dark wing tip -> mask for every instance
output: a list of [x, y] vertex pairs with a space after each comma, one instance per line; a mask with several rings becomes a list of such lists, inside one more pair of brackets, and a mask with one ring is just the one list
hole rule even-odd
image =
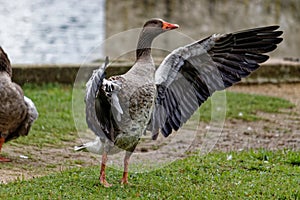
[[169, 122], [165, 123], [161, 130], [161, 134], [162, 133], [164, 137], [168, 137], [172, 132], [172, 128], [170, 124], [168, 123]]
[[260, 59], [257, 59], [256, 62], [258, 63], [262, 63], [266, 62], [269, 58], [269, 57], [270, 56], [266, 55], [262, 54], [264, 55], [260, 55]]
[[283, 33], [283, 31], [273, 31], [275, 32], [279, 35], [276, 36], [281, 36]]
[[267, 26], [264, 28], [269, 28], [273, 30], [276, 30], [280, 28], [280, 25], [270, 25], [272, 26]]
[[275, 31], [281, 27], [278, 25], [272, 25], [270, 26], [263, 26], [251, 29], [240, 31], [238, 32], [251, 31], [259, 31], [264, 32]]
[[274, 44], [278, 44], [282, 42], [283, 40], [283, 38], [276, 38], [276, 40], [274, 40]]

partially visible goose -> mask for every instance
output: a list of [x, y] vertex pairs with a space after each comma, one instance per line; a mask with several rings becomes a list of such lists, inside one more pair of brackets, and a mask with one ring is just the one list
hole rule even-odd
[[279, 37], [283, 32], [277, 30], [280, 26], [272, 26], [256, 28], [228, 34], [214, 34], [200, 41], [178, 48], [167, 56], [156, 71], [151, 54], [151, 43], [156, 36], [169, 30], [176, 29], [178, 25], [169, 23], [157, 18], [149, 20], [145, 23], [139, 37], [136, 52], [136, 62], [128, 72], [122, 75], [105, 78], [105, 71], [108, 65], [108, 58], [99, 69], [95, 70], [87, 84], [85, 101], [86, 105], [86, 119], [88, 126], [100, 139], [103, 146], [102, 162], [100, 172], [100, 183], [107, 187], [111, 186], [107, 181], [105, 175], [105, 168], [108, 154], [113, 147], [118, 147], [126, 151], [124, 162], [124, 170], [121, 183], [128, 184], [128, 167], [129, 159], [141, 136], [147, 129], [152, 131], [152, 136], [155, 140], [160, 132], [166, 137], [180, 128], [212, 93], [218, 90], [222, 90], [238, 82], [258, 68], [260, 63], [265, 62], [269, 57], [263, 53], [272, 52], [283, 39]]
[[[12, 75], [12, 70], [9, 59], [3, 49], [0, 46], [0, 153], [3, 144], [8, 141], [14, 139], [18, 137], [27, 135], [33, 123], [38, 117], [38, 113], [33, 102], [23, 94], [21, 87], [15, 83], [13, 83], [11, 79]], [[7, 158], [0, 157], [0, 162], [6, 162], [11, 161]]]

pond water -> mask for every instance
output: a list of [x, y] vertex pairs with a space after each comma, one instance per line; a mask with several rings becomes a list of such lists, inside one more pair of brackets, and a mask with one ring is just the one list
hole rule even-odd
[[[88, 53], [100, 43], [103, 41], [105, 28], [104, 25], [105, 0], [85, 0], [81, 1], [75, 0], [69, 0], [65, 1], [59, 0], [20, 0], [8, 1], [0, 0], [0, 44], [8, 54], [12, 63], [79, 63], [83, 62]], [[99, 57], [102, 57], [102, 52], [99, 52]]]

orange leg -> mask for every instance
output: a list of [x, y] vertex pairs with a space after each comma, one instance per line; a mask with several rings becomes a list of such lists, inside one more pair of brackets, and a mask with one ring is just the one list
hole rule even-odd
[[128, 170], [129, 160], [132, 153], [133, 152], [129, 152], [127, 150], [124, 158], [124, 169], [123, 176], [121, 180], [121, 184], [126, 184], [130, 183], [128, 181]]
[[105, 152], [103, 152], [102, 156], [102, 160], [100, 172], [100, 178], [99, 176], [100, 182], [104, 187], [111, 187], [112, 185], [113, 184], [109, 184], [106, 180], [105, 171], [107, 159], [107, 153]]
[[[0, 138], [0, 153], [1, 151], [3, 143], [4, 145], [5, 139], [6, 138], [0, 137]], [[0, 155], [0, 162], [10, 162], [11, 160], [7, 158], [1, 157]]]

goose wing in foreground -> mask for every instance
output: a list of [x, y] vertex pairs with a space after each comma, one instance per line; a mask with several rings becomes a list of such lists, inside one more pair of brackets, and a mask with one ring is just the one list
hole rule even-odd
[[216, 91], [224, 89], [231, 86], [250, 74], [260, 66], [259, 64], [265, 62], [270, 57], [263, 54], [273, 51], [282, 40], [281, 36], [283, 32], [277, 30], [280, 26], [268, 26], [227, 34], [215, 34], [205, 39], [177, 49], [175, 50], [165, 58], [157, 70], [155, 76], [155, 81], [157, 89], [152, 121], [152, 130], [153, 138], [155, 140], [160, 130], [165, 137], [171, 134], [173, 130], [177, 131], [192, 115], [204, 101]]
[[116, 125], [114, 117], [113, 118], [112, 107], [116, 109], [119, 114], [122, 114], [122, 110], [119, 103], [117, 95], [118, 92], [121, 87], [117, 81], [112, 81], [105, 79], [105, 71], [107, 67], [109, 62], [108, 57], [106, 57], [105, 63], [98, 69], [93, 72], [93, 74], [89, 80], [86, 85], [86, 95], [85, 99], [86, 107], [86, 120], [89, 128], [98, 136], [103, 140], [108, 139], [112, 140], [113, 136], [111, 131]]

